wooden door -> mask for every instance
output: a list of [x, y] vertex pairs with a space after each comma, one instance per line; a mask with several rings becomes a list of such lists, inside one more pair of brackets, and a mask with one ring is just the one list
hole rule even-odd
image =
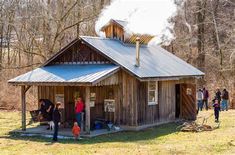
[[195, 120], [196, 118], [196, 85], [194, 84], [182, 84], [180, 85], [181, 101], [181, 109], [180, 107], [181, 114], [181, 118], [192, 120]]
[[181, 108], [180, 110], [181, 106], [181, 97], [180, 88], [180, 84], [176, 84], [175, 87], [175, 103], [176, 101], [175, 110], [175, 118], [179, 118], [181, 113]]

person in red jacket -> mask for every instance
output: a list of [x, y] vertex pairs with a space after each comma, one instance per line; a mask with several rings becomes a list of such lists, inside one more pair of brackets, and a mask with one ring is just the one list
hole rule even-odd
[[80, 114], [83, 112], [84, 108], [84, 104], [81, 98], [82, 97], [79, 97], [76, 102], [75, 104], [75, 108], [76, 120], [80, 128], [81, 128], [81, 119], [82, 115]]
[[72, 129], [72, 132], [74, 136], [75, 140], [77, 140], [80, 134], [80, 127], [79, 127], [77, 122], [74, 122], [74, 125]]

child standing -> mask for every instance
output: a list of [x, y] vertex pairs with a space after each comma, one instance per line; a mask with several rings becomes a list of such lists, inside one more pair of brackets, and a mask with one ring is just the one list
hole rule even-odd
[[74, 122], [74, 125], [72, 129], [72, 132], [74, 136], [75, 140], [77, 140], [80, 134], [80, 127], [79, 127], [77, 122]]
[[219, 101], [220, 100], [216, 99], [215, 98], [213, 106], [214, 108], [215, 122], [219, 122], [219, 116], [220, 106]]

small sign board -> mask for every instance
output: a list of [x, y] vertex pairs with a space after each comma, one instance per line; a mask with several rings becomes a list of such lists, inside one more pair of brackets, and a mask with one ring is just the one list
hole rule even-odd
[[90, 107], [95, 107], [95, 101], [90, 101]]
[[191, 88], [187, 88], [186, 91], [187, 96], [188, 95], [192, 95], [192, 89]]
[[104, 111], [107, 112], [115, 112], [115, 100], [113, 99], [105, 99], [104, 102]]
[[91, 101], [95, 101], [96, 99], [96, 93], [90, 93], [90, 99]]
[[73, 96], [75, 100], [76, 99], [79, 97], [81, 97], [80, 94], [80, 93], [81, 92], [78, 91], [74, 92]]
[[60, 102], [61, 104], [60, 108], [64, 108], [64, 94], [55, 94], [55, 103]]
[[92, 92], [91, 94], [90, 92], [90, 107], [95, 107], [96, 93]]

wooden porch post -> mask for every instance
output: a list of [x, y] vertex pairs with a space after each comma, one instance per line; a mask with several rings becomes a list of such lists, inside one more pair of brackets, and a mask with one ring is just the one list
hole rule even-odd
[[26, 93], [25, 89], [26, 91], [25, 86], [21, 86], [21, 99], [22, 113], [22, 130], [25, 131], [26, 129], [26, 96], [25, 93]]
[[86, 87], [85, 90], [85, 130], [88, 135], [90, 132], [90, 87]]
[[31, 87], [29, 86], [25, 87], [25, 85], [24, 85], [22, 86], [21, 87], [21, 99], [22, 113], [22, 130], [25, 131], [26, 129], [26, 94], [27, 90]]

